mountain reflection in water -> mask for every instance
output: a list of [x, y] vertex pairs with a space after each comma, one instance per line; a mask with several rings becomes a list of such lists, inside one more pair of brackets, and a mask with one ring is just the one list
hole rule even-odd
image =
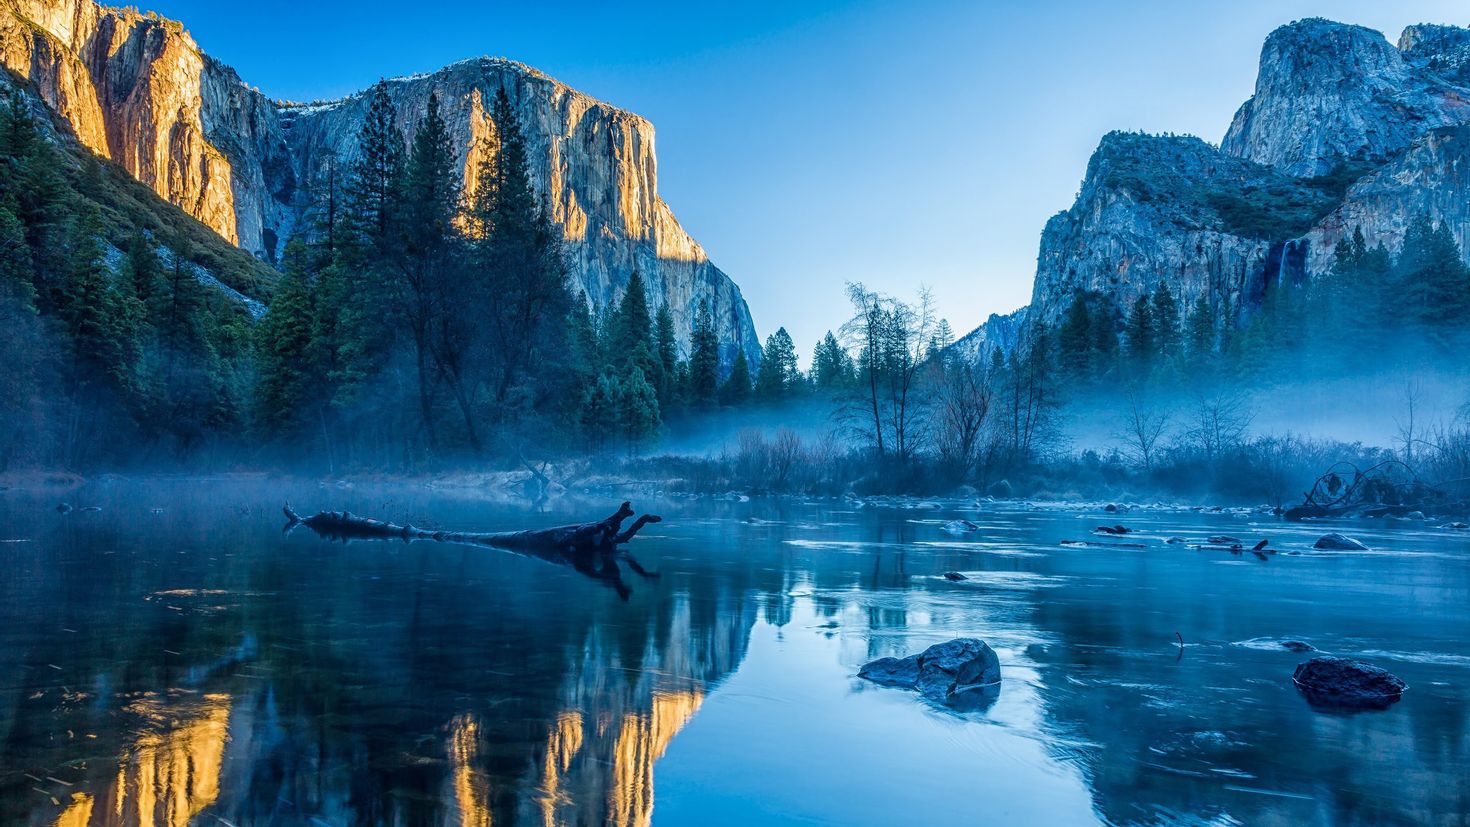
[[[1128, 514], [1149, 549], [1061, 549], [1092, 525], [1080, 510], [855, 508], [843, 503], [656, 503], [669, 521], [639, 537], [636, 553], [664, 576], [640, 583], [627, 600], [571, 569], [490, 549], [421, 542], [330, 542], [280, 531], [280, 499], [454, 529], [491, 530], [552, 525], [604, 514], [606, 501], [554, 503], [550, 513], [425, 490], [246, 486], [233, 482], [111, 482], [66, 495], [103, 511], [57, 515], [53, 494], [0, 493], [0, 541], [0, 551], [0, 823], [33, 825], [344, 824], [524, 825], [973, 822], [977, 803], [1004, 824], [1454, 822], [1470, 809], [1470, 661], [1460, 647], [1470, 633], [1470, 565], [1463, 535], [1375, 529], [1375, 555], [1280, 555], [1265, 562], [1162, 545], [1167, 535], [1230, 531], [1306, 548], [1311, 529], [1184, 513]], [[964, 634], [986, 638], [1001, 656], [1005, 677], [1000, 694], [969, 712], [948, 710], [852, 678], [860, 663]], [[1296, 656], [1274, 643], [1295, 636], [1338, 654], [1371, 654], [1414, 688], [1389, 712], [1343, 716], [1312, 712], [1289, 684]], [[938, 526], [957, 515], [979, 522], [979, 532], [953, 539]], [[951, 569], [971, 575], [959, 584], [938, 576]]]

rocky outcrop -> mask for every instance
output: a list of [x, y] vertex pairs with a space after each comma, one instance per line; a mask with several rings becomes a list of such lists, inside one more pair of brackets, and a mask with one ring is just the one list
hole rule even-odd
[[858, 677], [884, 685], [918, 690], [923, 695], [936, 701], [946, 701], [956, 694], [983, 687], [993, 687], [1001, 681], [1000, 665], [996, 654], [985, 642], [974, 638], [960, 638], [931, 646], [923, 652], [900, 659], [889, 657], [877, 659], [863, 666]]
[[995, 317], [956, 343], [959, 350], [977, 359], [998, 345], [1005, 351], [1023, 341], [1031, 323], [1056, 324], [1078, 292], [1092, 294], [1122, 311], [1160, 282], [1174, 291], [1183, 314], [1203, 295], [1225, 324], [1244, 324], [1269, 290], [1284, 283], [1300, 284], [1333, 268], [1336, 244], [1356, 232], [1396, 253], [1410, 224], [1421, 215], [1447, 224], [1463, 250], [1470, 250], [1470, 29], [1425, 25], [1406, 28], [1396, 48], [1377, 31], [1313, 18], [1273, 31], [1263, 49], [1255, 95], [1240, 109], [1219, 149], [1193, 137], [1113, 133], [1104, 137], [1092, 158], [1075, 204], [1049, 221], [1042, 234], [1031, 304], [1015, 313]]
[[1382, 668], [1356, 660], [1329, 656], [1318, 656], [1297, 666], [1292, 680], [1312, 706], [1327, 709], [1384, 709], [1399, 701], [1407, 686], [1403, 680]]
[[0, 19], [0, 57], [7, 67], [32, 81], [46, 102], [71, 124], [82, 144], [122, 165], [140, 181], [235, 244], [239, 239], [232, 190], [232, 162], [206, 135], [204, 105], [200, 92], [206, 59], [179, 25], [131, 10], [102, 9], [88, 0], [12, 0]]
[[1470, 250], [1470, 125], [1432, 130], [1416, 139], [1402, 155], [1357, 181], [1348, 191], [1341, 205], [1312, 228], [1302, 239], [1304, 265], [1309, 275], [1318, 276], [1332, 269], [1336, 244], [1361, 229], [1365, 236], [1395, 252], [1401, 247], [1405, 233], [1417, 217], [1427, 215], [1446, 224], [1463, 250]]
[[[311, 190], [329, 159], [350, 162], [367, 102], [363, 93], [330, 103], [305, 106], [277, 104], [244, 84], [233, 70], [203, 54], [180, 24], [134, 10], [102, 8], [89, 0], [0, 0], [0, 62], [32, 83], [49, 106], [69, 123], [84, 146], [119, 163], [140, 181], [235, 244], [271, 261], [305, 215]], [[701, 302], [711, 305], [727, 364], [742, 349], [752, 363], [759, 361], [759, 344], [740, 290], [682, 228], [658, 194], [653, 126], [645, 119], [590, 98], [526, 66], [505, 60], [483, 58], [460, 62], [438, 72], [388, 82], [406, 136], [421, 116], [431, 92], [443, 103], [462, 170], [474, 170], [479, 143], [491, 130], [488, 108], [497, 89], [506, 88], [528, 137], [535, 166], [532, 177], [567, 239], [574, 277], [591, 302], [606, 307], [620, 296], [635, 266], [645, 275], [651, 295], [671, 308], [683, 344]]]
[[1078, 292], [1102, 294], [1124, 309], [1162, 283], [1174, 291], [1183, 313], [1203, 294], [1220, 316], [1237, 313], [1259, 301], [1270, 280], [1280, 277], [1285, 246], [1261, 235], [1258, 227], [1275, 222], [1298, 222], [1304, 229], [1315, 214], [1327, 210], [1329, 198], [1266, 166], [1226, 155], [1195, 137], [1113, 133], [1106, 135], [1092, 157], [1077, 200], [1071, 209], [1053, 217], [1043, 230], [1030, 318], [1055, 325]]
[[1406, 31], [1398, 49], [1375, 30], [1313, 18], [1284, 26], [1270, 34], [1262, 51], [1254, 96], [1239, 109], [1221, 146], [1226, 153], [1274, 166], [1294, 175], [1323, 175], [1348, 160], [1382, 163], [1396, 156], [1426, 130], [1470, 122], [1470, 89], [1454, 83], [1428, 65], [1444, 61], [1442, 53], [1459, 47], [1459, 31], [1450, 27], [1419, 27]]

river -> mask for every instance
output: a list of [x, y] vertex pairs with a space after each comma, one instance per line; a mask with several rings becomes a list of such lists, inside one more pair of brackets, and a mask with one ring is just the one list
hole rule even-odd
[[[283, 533], [280, 506], [339, 509], [432, 528], [507, 530], [602, 518], [618, 504], [609, 496], [562, 497], [543, 505], [420, 486], [317, 485], [268, 481], [103, 478], [74, 491], [9, 490], [0, 503], [0, 823], [29, 825], [216, 824], [652, 825], [1135, 824], [1466, 824], [1470, 805], [1470, 536], [1419, 524], [1291, 525], [1263, 513], [1150, 508], [1112, 515], [1095, 506], [1010, 503], [648, 499], [634, 506], [664, 515], [629, 546], [654, 579], [624, 569], [618, 582], [504, 551], [432, 542], [328, 542], [303, 529]], [[999, 653], [1004, 677], [998, 696], [959, 711], [856, 678], [862, 663], [961, 636], [982, 637]], [[1411, 685], [1390, 710], [1341, 715], [1310, 708], [1290, 681], [1301, 655], [1279, 645], [1285, 639], [1376, 662]], [[1279, 553], [1261, 558], [1188, 547], [1213, 533], [1268, 540]], [[1310, 543], [1330, 527], [1366, 541], [1371, 552], [1313, 552]], [[1061, 545], [1064, 540], [1120, 541], [1089, 532], [1121, 521], [1141, 548]], [[972, 520], [976, 531], [946, 532], [952, 519]]]

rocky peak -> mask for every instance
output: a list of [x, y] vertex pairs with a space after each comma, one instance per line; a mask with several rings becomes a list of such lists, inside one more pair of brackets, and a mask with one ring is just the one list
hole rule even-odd
[[1398, 44], [1406, 59], [1425, 70], [1435, 73], [1449, 82], [1461, 86], [1470, 86], [1470, 29], [1453, 26], [1421, 24], [1408, 27], [1402, 33]]
[[[1282, 169], [1292, 175], [1327, 175], [1346, 160], [1381, 164], [1404, 150], [1423, 130], [1470, 121], [1470, 91], [1421, 66], [1372, 29], [1317, 19], [1293, 22], [1272, 32], [1263, 47], [1254, 95], [1238, 111], [1221, 146], [1225, 152]], [[1423, 26], [1423, 34], [1409, 37], [1409, 44], [1439, 42], [1442, 38]]]

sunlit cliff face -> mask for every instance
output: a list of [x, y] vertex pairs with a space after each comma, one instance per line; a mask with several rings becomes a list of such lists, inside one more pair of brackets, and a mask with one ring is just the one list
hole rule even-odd
[[[0, 3], [0, 64], [31, 81], [46, 104], [66, 122], [84, 146], [118, 163], [134, 177], [232, 243], [269, 260], [277, 260], [306, 213], [330, 166], [353, 160], [368, 106], [365, 93], [310, 107], [273, 101], [244, 83], [232, 69], [205, 55], [180, 23], [126, 9], [104, 8], [89, 0], [5, 0]], [[568, 259], [576, 287], [598, 306], [609, 306], [621, 293], [635, 268], [672, 312], [683, 343], [701, 303], [709, 302], [729, 362], [737, 345], [752, 363], [758, 361], [759, 343], [739, 288], [710, 262], [703, 248], [684, 230], [658, 192], [654, 126], [646, 119], [578, 92], [522, 64], [502, 59], [479, 58], [461, 61], [432, 74], [391, 80], [386, 86], [406, 138], [423, 118], [431, 94], [438, 97], [468, 195], [487, 149], [495, 146], [490, 110], [496, 91], [507, 89], [529, 147], [531, 179], [568, 243]]]

